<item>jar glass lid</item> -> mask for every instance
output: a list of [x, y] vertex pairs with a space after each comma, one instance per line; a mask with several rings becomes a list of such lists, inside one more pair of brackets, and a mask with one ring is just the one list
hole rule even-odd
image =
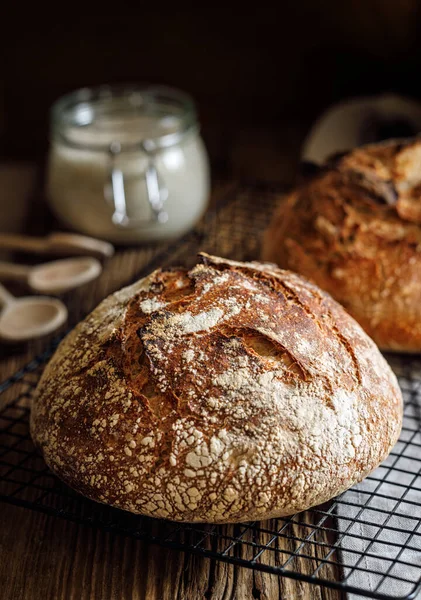
[[112, 144], [118, 144], [121, 152], [141, 149], [150, 152], [179, 143], [186, 133], [197, 128], [197, 120], [194, 102], [190, 96], [176, 89], [160, 86], [145, 86], [127, 85], [125, 86], [103, 86], [96, 88], [84, 88], [61, 97], [53, 106], [51, 111], [52, 135], [67, 145], [86, 150], [108, 151]]

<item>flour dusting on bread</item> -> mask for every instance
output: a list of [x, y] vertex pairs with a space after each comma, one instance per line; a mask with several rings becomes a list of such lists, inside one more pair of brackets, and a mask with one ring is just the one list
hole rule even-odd
[[329, 499], [358, 481], [379, 464], [397, 440], [401, 425], [402, 399], [394, 375], [372, 341], [335, 301], [303, 278], [270, 264], [237, 262], [201, 254], [203, 263], [188, 271], [182, 269], [160, 270], [107, 299], [65, 339], [47, 368], [38, 386], [31, 417], [31, 434], [51, 468], [70, 485], [91, 498], [134, 512], [175, 520], [199, 522], [236, 522], [291, 514]]

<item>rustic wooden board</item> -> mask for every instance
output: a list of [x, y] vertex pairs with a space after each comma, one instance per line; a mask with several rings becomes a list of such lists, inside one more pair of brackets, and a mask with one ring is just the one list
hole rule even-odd
[[0, 598], [10, 600], [210, 600], [338, 600], [342, 597], [338, 592], [287, 579], [186, 554], [122, 537], [46, 515], [3, 504], [0, 511]]

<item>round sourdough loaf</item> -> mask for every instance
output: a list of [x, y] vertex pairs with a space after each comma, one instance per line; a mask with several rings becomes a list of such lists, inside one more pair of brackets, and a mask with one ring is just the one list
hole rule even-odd
[[376, 347], [359, 326], [332, 298], [299, 276], [269, 264], [235, 262], [201, 254], [202, 263], [189, 270], [157, 270], [149, 276], [107, 298], [67, 336], [48, 365], [37, 388], [31, 412], [31, 435], [51, 469], [70, 486], [92, 499], [144, 515], [186, 522], [237, 522], [288, 515], [330, 499], [363, 478], [385, 458], [397, 440], [401, 428], [402, 398], [394, 375]]
[[309, 180], [282, 201], [265, 236], [262, 258], [298, 272], [309, 278], [339, 301], [383, 350], [421, 352], [421, 138], [408, 141], [394, 141], [363, 147], [332, 159]]

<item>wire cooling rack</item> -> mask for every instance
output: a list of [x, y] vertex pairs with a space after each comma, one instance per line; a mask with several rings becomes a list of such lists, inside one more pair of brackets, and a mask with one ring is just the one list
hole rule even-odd
[[[0, 500], [41, 512], [222, 561], [373, 598], [384, 599], [413, 598], [421, 588], [421, 371], [420, 360], [389, 356], [390, 361], [398, 376], [405, 399], [404, 425], [399, 442], [386, 461], [363, 482], [330, 502], [292, 517], [225, 526], [177, 524], [137, 516], [89, 501], [71, 490], [52, 474], [34, 448], [28, 430], [28, 421], [31, 398], [43, 369], [60, 340], [55, 340], [46, 351], [0, 385], [0, 401], [5, 400], [6, 406], [0, 413]], [[182, 264], [191, 265], [199, 249], [235, 259], [246, 260], [258, 257], [261, 234], [277, 201], [278, 193], [267, 189], [235, 189], [230, 192], [222, 205], [180, 242], [170, 245], [145, 266], [139, 276], [146, 274], [158, 265]]]

